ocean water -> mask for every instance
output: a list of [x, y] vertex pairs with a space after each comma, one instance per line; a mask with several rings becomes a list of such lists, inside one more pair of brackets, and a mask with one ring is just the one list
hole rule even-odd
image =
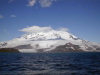
[[89, 52], [91, 53], [0, 53], [0, 75], [100, 75], [100, 53], [93, 52], [95, 53]]

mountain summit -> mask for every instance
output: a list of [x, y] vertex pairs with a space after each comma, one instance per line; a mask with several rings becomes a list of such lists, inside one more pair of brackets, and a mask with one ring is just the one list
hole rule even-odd
[[0, 44], [0, 48], [13, 48], [17, 49], [21, 52], [75, 52], [80, 51], [78, 52], [83, 51], [100, 51], [100, 44], [99, 44], [92, 42], [84, 40], [81, 39], [68, 32], [68, 29], [63, 28], [55, 30], [50, 27], [44, 27], [34, 26], [26, 28], [19, 30], [26, 33], [19, 38], [16, 38], [12, 40], [5, 42], [1, 42]]

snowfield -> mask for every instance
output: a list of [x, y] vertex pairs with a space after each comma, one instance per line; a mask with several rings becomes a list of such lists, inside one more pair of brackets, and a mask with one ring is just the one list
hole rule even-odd
[[56, 47], [70, 43], [71, 43], [70, 46], [68, 47], [66, 45], [66, 48], [68, 48], [75, 50], [73, 46], [71, 44], [76, 45], [78, 45], [80, 48], [80, 50], [87, 51], [99, 51], [100, 47], [100, 44], [94, 43], [95, 42], [91, 42], [84, 40], [83, 40], [77, 37], [70, 33], [65, 29], [63, 29], [55, 30], [50, 27], [45, 27], [34, 26], [26, 28], [25, 28], [21, 30], [19, 30], [27, 33], [23, 35], [19, 38], [16, 38], [12, 40], [5, 42], [1, 42], [0, 44], [0, 48], [15, 48], [19, 49], [20, 52], [38, 52], [38, 50], [41, 51], [43, 50], [44, 52], [54, 50]]

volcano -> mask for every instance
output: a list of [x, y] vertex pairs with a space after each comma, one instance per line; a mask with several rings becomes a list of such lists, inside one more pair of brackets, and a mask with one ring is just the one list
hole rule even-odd
[[39, 52], [84, 52], [82, 51], [87, 52], [99, 52], [100, 50], [100, 44], [93, 42], [92, 42], [85, 40], [81, 39], [78, 37], [68, 32], [69, 31], [65, 28], [58, 29], [54, 29], [50, 27], [44, 27], [36, 26], [33, 26], [19, 30], [25, 32], [25, 34], [18, 38], [15, 38], [11, 40], [4, 42], [0, 42], [0, 48], [14, 48], [19, 50], [19, 52], [36, 52], [34, 53]]

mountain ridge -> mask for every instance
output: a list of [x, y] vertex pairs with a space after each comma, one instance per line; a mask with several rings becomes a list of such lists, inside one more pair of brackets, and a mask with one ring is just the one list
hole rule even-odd
[[[66, 51], [68, 51], [68, 48], [66, 47], [69, 47], [69, 51], [76, 51], [74, 50], [79, 51], [79, 50], [82, 51], [99, 51], [100, 49], [100, 44], [99, 44], [92, 42], [84, 40], [81, 39], [77, 37], [65, 30], [55, 30], [49, 27], [50, 28], [45, 27], [33, 26], [25, 29], [21, 29], [26, 32], [27, 32], [27, 33], [18, 38], [16, 38], [12, 40], [5, 42], [0, 43], [0, 48], [14, 48], [19, 49], [20, 52], [40, 52], [38, 51], [43, 52], [50, 52], [50, 51], [54, 52], [56, 51], [57, 53], [57, 49], [61, 49], [60, 53], [61, 52], [63, 52], [63, 50]], [[76, 47], [77, 45], [77, 49]]]

